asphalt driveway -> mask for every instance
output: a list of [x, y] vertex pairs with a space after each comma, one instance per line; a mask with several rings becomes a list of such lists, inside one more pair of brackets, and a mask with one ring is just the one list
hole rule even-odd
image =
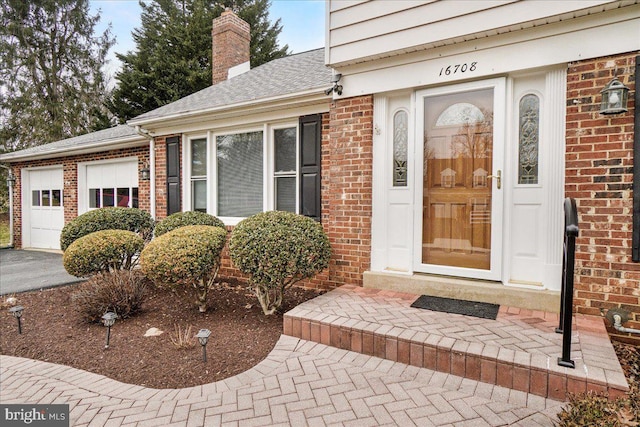
[[30, 250], [0, 249], [0, 295], [3, 295], [53, 287], [81, 281], [82, 280], [68, 274], [63, 267], [61, 253]]

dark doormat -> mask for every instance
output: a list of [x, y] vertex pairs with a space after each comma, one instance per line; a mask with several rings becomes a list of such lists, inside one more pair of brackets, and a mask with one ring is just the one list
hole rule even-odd
[[425, 309], [442, 312], [465, 315], [494, 320], [497, 318], [498, 311], [500, 306], [495, 304], [454, 299], [422, 295], [412, 303], [411, 307]]

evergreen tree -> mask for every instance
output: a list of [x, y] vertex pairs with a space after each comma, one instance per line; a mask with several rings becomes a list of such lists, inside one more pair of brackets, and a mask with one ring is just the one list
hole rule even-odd
[[104, 64], [107, 52], [114, 42], [109, 30], [97, 36], [93, 33], [101, 15], [90, 16], [88, 0], [2, 0], [0, 8], [0, 136], [4, 151], [11, 151], [62, 139], [110, 126], [105, 102], [107, 98], [106, 82], [101, 68]]
[[288, 46], [279, 48], [277, 38], [282, 29], [279, 18], [275, 23], [270, 23], [268, 15], [269, 0], [155, 0], [151, 2], [140, 2], [142, 10], [141, 27], [134, 30], [132, 34], [136, 47], [135, 51], [117, 55], [124, 65], [116, 75], [118, 82], [110, 103], [110, 110], [122, 122], [143, 113], [177, 100], [211, 85], [212, 68], [211, 63], [211, 30], [212, 20], [218, 17], [226, 8], [230, 8], [241, 18], [250, 24], [251, 30], [250, 56], [252, 68], [288, 54]]

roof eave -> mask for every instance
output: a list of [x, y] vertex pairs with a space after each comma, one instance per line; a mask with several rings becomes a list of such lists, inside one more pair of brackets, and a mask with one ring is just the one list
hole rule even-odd
[[12, 163], [37, 160], [49, 159], [100, 152], [121, 149], [130, 148], [144, 145], [149, 143], [149, 140], [140, 136], [126, 138], [109, 140], [74, 148], [66, 147], [62, 147], [49, 151], [22, 155], [12, 156], [13, 153], [8, 153], [4, 155], [0, 155], [0, 162], [7, 163]]
[[315, 88], [300, 92], [253, 100], [234, 104], [230, 104], [204, 109], [200, 109], [189, 111], [185, 111], [161, 116], [130, 120], [126, 123], [131, 126], [139, 126], [143, 127], [160, 123], [164, 123], [174, 122], [182, 120], [192, 120], [200, 116], [223, 115], [227, 115], [233, 112], [252, 109], [258, 107], [264, 108], [266, 107], [271, 108], [275, 106], [288, 104], [294, 99], [301, 102], [320, 101], [327, 100], [328, 98], [324, 91], [326, 87]]

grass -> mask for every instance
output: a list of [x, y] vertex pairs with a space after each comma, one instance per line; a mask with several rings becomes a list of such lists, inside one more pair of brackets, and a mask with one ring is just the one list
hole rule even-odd
[[5, 247], [9, 245], [10, 241], [9, 219], [7, 215], [0, 215], [0, 247]]

